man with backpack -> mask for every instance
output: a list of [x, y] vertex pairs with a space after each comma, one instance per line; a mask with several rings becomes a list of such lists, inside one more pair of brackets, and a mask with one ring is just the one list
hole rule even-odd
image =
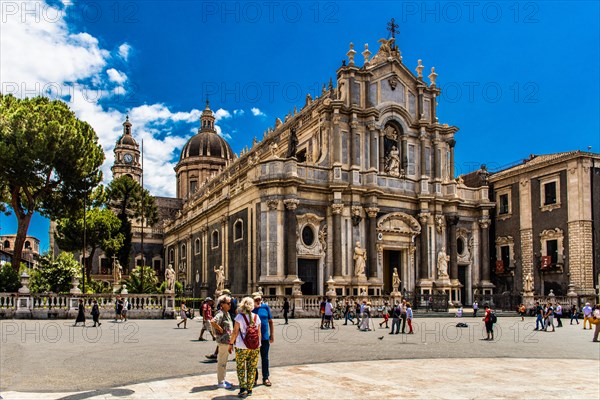
[[483, 319], [484, 322], [486, 327], [487, 338], [483, 339], [484, 340], [494, 340], [493, 325], [497, 320], [496, 316], [493, 310], [486, 304], [484, 308], [485, 308], [485, 315]]

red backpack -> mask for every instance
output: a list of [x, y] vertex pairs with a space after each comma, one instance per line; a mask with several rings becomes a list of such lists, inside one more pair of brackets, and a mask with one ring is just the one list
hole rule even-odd
[[245, 314], [242, 315], [246, 324], [246, 335], [242, 335], [243, 342], [247, 348], [252, 350], [260, 347], [260, 339], [258, 328], [256, 324], [256, 315], [254, 315], [253, 322], [254, 323], [250, 324]]

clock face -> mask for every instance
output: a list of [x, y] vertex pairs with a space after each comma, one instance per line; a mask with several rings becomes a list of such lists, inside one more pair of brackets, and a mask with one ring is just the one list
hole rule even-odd
[[133, 156], [130, 154], [128, 153], [124, 155], [124, 161], [127, 163], [131, 163], [133, 160]]

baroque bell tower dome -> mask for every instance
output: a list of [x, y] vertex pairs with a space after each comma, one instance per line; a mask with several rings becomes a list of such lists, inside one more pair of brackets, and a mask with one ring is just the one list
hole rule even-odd
[[132, 136], [132, 125], [127, 115], [126, 120], [123, 124], [123, 135], [120, 137], [115, 146], [114, 153], [115, 157], [113, 166], [111, 168], [113, 175], [113, 179], [119, 178], [120, 176], [127, 175], [139, 183], [141, 182], [142, 170], [140, 162], [140, 154], [139, 145]]
[[175, 170], [177, 177], [177, 197], [187, 199], [203, 185], [209, 178], [223, 169], [235, 158], [234, 154], [229, 145], [217, 132], [215, 128], [215, 118], [207, 99], [205, 108], [202, 113], [198, 133], [188, 140], [181, 153], [180, 160], [176, 166]]

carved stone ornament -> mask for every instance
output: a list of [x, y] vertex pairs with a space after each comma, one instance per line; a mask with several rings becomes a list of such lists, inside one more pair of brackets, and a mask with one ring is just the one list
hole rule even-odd
[[376, 207], [368, 207], [370, 208], [366, 208], [365, 210], [369, 218], [376, 218], [378, 213], [379, 213], [380, 209]]
[[339, 203], [335, 203], [331, 205], [333, 215], [334, 214], [341, 214], [343, 210], [344, 206], [344, 205]]
[[421, 233], [421, 226], [415, 218], [407, 214], [400, 212], [386, 214], [377, 221], [377, 232], [386, 232], [412, 236]]
[[324, 251], [328, 250], [327, 249], [327, 224], [324, 224], [319, 232], [318, 237], [320, 243], [323, 250]]
[[397, 77], [395, 76], [391, 76], [393, 77], [388, 78], [388, 84], [389, 84], [392, 91], [394, 91], [396, 88], [399, 82]]
[[545, 230], [540, 233], [540, 237], [543, 239], [562, 239], [564, 236], [563, 229], [562, 231], [559, 227], [554, 229]]
[[305, 213], [307, 214], [297, 215], [296, 217], [298, 226], [302, 226], [308, 224], [310, 224], [314, 226], [319, 226], [320, 224], [325, 218], [312, 213]]
[[397, 141], [398, 135], [396, 129], [393, 127], [388, 125], [385, 129], [384, 132], [385, 137], [392, 140]]
[[468, 263], [471, 259], [471, 252], [472, 250], [469, 238], [469, 232], [464, 228], [458, 228], [457, 231], [457, 240], [463, 240], [463, 252], [458, 254], [458, 258], [459, 262]]
[[488, 229], [490, 225], [490, 219], [488, 218], [484, 218], [479, 220], [479, 224], [482, 229]]
[[267, 203], [268, 209], [271, 210], [276, 210], [278, 208], [279, 200], [268, 200]]
[[297, 207], [299, 203], [299, 200], [295, 199], [285, 199], [284, 202], [285, 207], [289, 210], [295, 210]]
[[422, 226], [426, 225], [428, 221], [430, 214], [428, 213], [419, 213], [418, 215], [419, 221], [421, 225]]
[[437, 232], [441, 234], [445, 225], [445, 218], [443, 215], [439, 214], [437, 215], [435, 215], [434, 220], [435, 218], [435, 223]]

